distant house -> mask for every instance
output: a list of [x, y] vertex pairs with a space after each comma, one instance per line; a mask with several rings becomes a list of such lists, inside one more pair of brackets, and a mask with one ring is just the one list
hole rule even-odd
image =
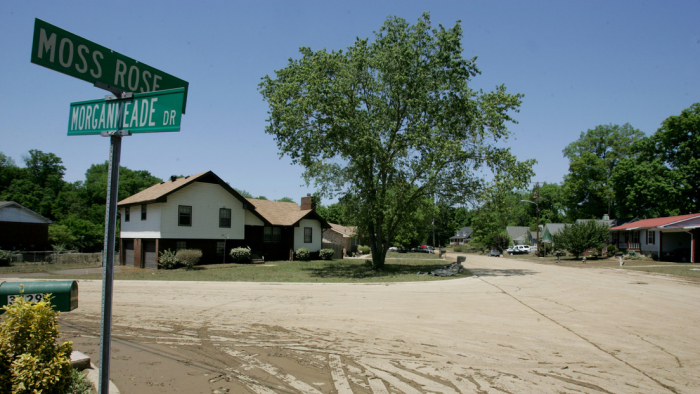
[[163, 250], [199, 249], [203, 253], [202, 262], [210, 263], [230, 261], [229, 250], [235, 247], [249, 247], [253, 253], [268, 260], [292, 259], [294, 250], [303, 246], [315, 253], [321, 248], [321, 230], [330, 226], [313, 210], [310, 196], [302, 198], [302, 207], [294, 203], [246, 199], [212, 172], [208, 172], [179, 178], [174, 177], [135, 194], [119, 202], [120, 222], [120, 251], [122, 264], [145, 268], [156, 268], [159, 255]]
[[684, 261], [697, 262], [699, 257], [696, 240], [700, 233], [700, 213], [638, 220], [610, 228], [613, 243], [621, 250], [636, 251], [663, 261]]
[[533, 239], [530, 234], [530, 230], [529, 227], [523, 226], [507, 226], [506, 231], [514, 245], [523, 245], [527, 243], [533, 244]]
[[563, 223], [548, 223], [544, 225], [543, 229], [542, 242], [552, 244], [552, 246], [555, 246], [553, 242], [553, 236], [563, 230], [565, 226], [570, 225]]
[[464, 245], [472, 240], [472, 236], [473, 230], [469, 227], [463, 227], [457, 231], [455, 236], [449, 238], [451, 246], [460, 245]]
[[324, 244], [336, 245], [340, 252], [334, 257], [339, 258], [349, 255], [356, 251], [359, 241], [357, 234], [357, 227], [353, 226], [344, 226], [329, 222], [330, 228], [324, 230], [322, 240]]
[[15, 202], [9, 201], [0, 201], [0, 249], [4, 250], [23, 251], [41, 251], [50, 250], [48, 238], [48, 227], [52, 221], [33, 211]]

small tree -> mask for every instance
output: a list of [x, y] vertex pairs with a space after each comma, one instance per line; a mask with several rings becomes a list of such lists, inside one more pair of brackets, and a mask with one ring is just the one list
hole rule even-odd
[[578, 223], [566, 226], [559, 232], [553, 235], [553, 241], [556, 246], [567, 250], [578, 258], [585, 250], [595, 247], [601, 243], [605, 242], [609, 236], [609, 227], [605, 224], [599, 223], [592, 220], [587, 222]]
[[501, 253], [508, 248], [511, 241], [509, 236], [506, 234], [497, 234], [493, 237], [492, 242], [494, 247]]

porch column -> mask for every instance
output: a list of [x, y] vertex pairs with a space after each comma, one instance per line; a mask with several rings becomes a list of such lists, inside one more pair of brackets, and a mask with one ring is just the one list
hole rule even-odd
[[663, 244], [662, 242], [663, 238], [662, 234], [664, 233], [660, 230], [659, 231], [659, 261], [664, 261], [662, 260], [663, 254]]
[[696, 245], [697, 229], [693, 229], [691, 233], [692, 234], [691, 251], [691, 263], [695, 263]]

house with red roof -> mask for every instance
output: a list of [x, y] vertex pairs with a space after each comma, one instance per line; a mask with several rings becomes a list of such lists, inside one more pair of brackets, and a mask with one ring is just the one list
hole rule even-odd
[[700, 213], [691, 214], [668, 217], [645, 219], [630, 222], [610, 229], [613, 242], [620, 250], [635, 251], [663, 261], [674, 261], [697, 262], [699, 258], [697, 243], [697, 238], [700, 234]]

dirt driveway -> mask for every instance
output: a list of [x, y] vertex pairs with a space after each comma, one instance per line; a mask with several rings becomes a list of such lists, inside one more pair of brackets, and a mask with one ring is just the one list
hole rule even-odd
[[[468, 255], [465, 266], [477, 276], [450, 281], [392, 284], [289, 284], [117, 281], [115, 287], [113, 354], [111, 376], [123, 393], [566, 393], [700, 393], [700, 312], [700, 286], [673, 278], [614, 269], [582, 269]], [[100, 281], [80, 282], [80, 308], [61, 317], [63, 338], [75, 341], [75, 348], [99, 359]]]

